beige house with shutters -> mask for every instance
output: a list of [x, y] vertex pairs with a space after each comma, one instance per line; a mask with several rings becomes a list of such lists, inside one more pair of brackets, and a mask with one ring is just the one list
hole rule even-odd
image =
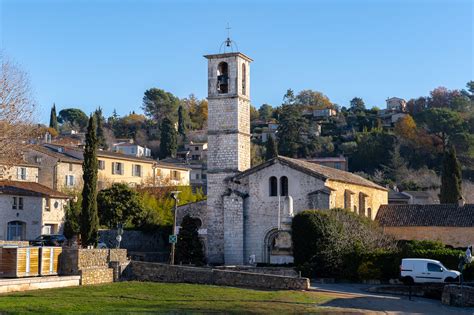
[[39, 169], [38, 166], [26, 163], [23, 161], [20, 162], [13, 165], [0, 164], [0, 180], [26, 181], [29, 182], [38, 182], [38, 173]]
[[[154, 160], [149, 158], [132, 156], [117, 152], [103, 151], [97, 151], [98, 163], [98, 181], [99, 189], [103, 189], [108, 187], [114, 183], [124, 183], [132, 187], [139, 186], [184, 186], [189, 185], [189, 175], [190, 169], [175, 165]], [[24, 155], [27, 162], [38, 167], [38, 182], [52, 189], [61, 191], [67, 193], [80, 190], [82, 189], [82, 168], [83, 156], [82, 150], [74, 147], [69, 147], [50, 144], [30, 148]]]

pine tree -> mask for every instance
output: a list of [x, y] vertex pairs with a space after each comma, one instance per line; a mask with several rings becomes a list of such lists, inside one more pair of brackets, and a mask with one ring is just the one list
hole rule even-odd
[[102, 112], [102, 109], [99, 107], [94, 113], [97, 124], [97, 134], [98, 148], [105, 150], [109, 149], [108, 148], [107, 142], [105, 136], [103, 124], [104, 120]]
[[267, 161], [278, 156], [278, 152], [277, 143], [272, 135], [268, 135], [268, 139], [267, 139], [265, 147], [266, 147], [265, 158]]
[[55, 104], [53, 102], [53, 107], [51, 109], [50, 118], [50, 122], [49, 127], [55, 129], [57, 131], [59, 131], [57, 116]]
[[182, 221], [180, 230], [178, 236], [178, 240], [176, 246], [176, 261], [179, 263], [186, 264], [203, 265], [205, 262], [205, 258], [203, 249], [203, 245], [199, 237], [198, 231], [200, 226], [199, 220], [186, 215]]
[[82, 202], [81, 225], [80, 229], [81, 235], [82, 246], [85, 247], [88, 245], [96, 245], [98, 240], [98, 232], [99, 222], [97, 204], [97, 174], [98, 170], [97, 149], [97, 143], [95, 115], [91, 115], [87, 129], [86, 140], [83, 157], [83, 180], [84, 184], [82, 194]]
[[172, 123], [168, 118], [164, 118], [161, 127], [161, 134], [160, 147], [159, 158], [162, 159], [168, 157], [175, 157], [177, 150], [177, 133], [175, 128]]
[[452, 204], [457, 203], [460, 198], [462, 198], [461, 182], [462, 182], [461, 172], [461, 168], [458, 160], [456, 154], [454, 147], [452, 147], [444, 153], [443, 166], [441, 177], [441, 188], [439, 197], [442, 204], [447, 203]]

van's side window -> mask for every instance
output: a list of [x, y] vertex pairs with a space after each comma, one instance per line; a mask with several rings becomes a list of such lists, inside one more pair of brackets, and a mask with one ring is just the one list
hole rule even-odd
[[442, 267], [436, 264], [430, 263], [428, 263], [427, 267], [428, 271], [433, 272], [442, 272]]

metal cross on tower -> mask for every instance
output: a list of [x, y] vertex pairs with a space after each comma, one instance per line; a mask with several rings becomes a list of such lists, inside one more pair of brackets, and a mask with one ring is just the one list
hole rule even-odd
[[226, 51], [226, 47], [229, 47], [232, 52], [235, 45], [236, 51], [238, 51], [238, 47], [235, 41], [231, 40], [230, 37], [230, 32], [231, 26], [230, 28], [229, 23], [227, 23], [227, 28], [226, 26], [227, 34], [227, 38], [221, 45], [219, 51], [222, 52], [222, 48], [224, 45], [224, 54]]

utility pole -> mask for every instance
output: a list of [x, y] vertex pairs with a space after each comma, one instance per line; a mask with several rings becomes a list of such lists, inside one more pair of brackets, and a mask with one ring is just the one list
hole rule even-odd
[[171, 244], [170, 264], [173, 265], [175, 264], [175, 248], [177, 240], [176, 230], [177, 214], [177, 209], [179, 200], [177, 195], [181, 192], [179, 191], [172, 191], [171, 194], [172, 198], [175, 200], [174, 211], [174, 216], [173, 231], [173, 235], [170, 235], [169, 240]]

